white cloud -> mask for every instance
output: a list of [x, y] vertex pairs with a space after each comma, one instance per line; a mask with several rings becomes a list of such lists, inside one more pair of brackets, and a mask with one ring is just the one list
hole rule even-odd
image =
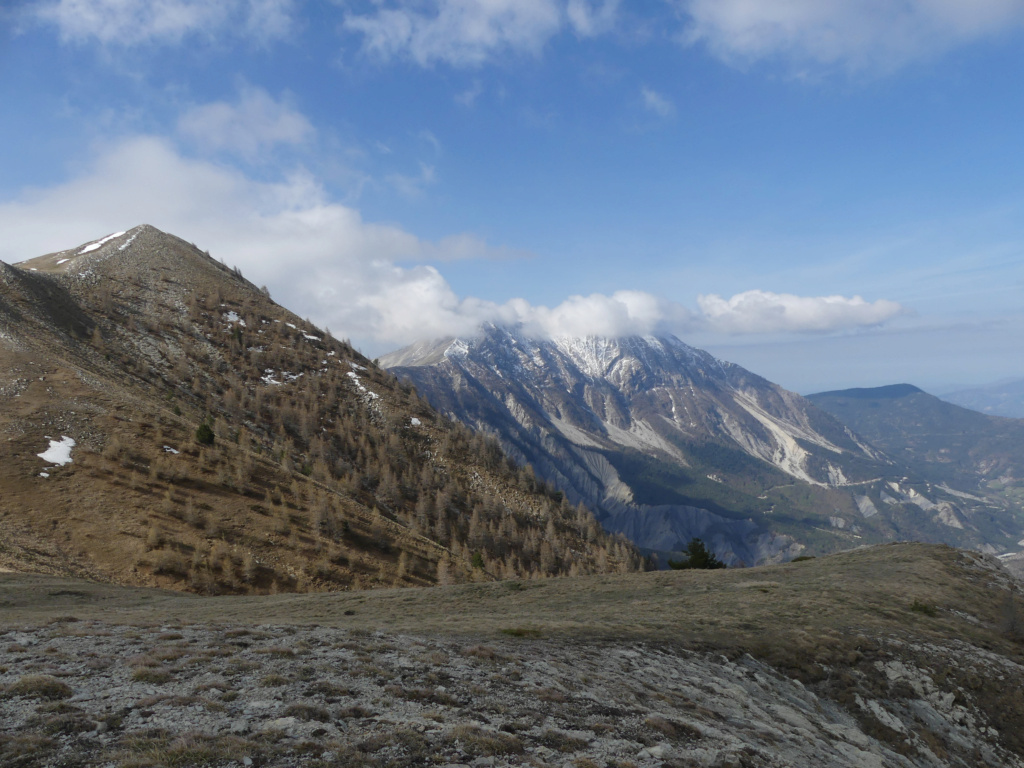
[[399, 192], [408, 197], [419, 197], [423, 192], [424, 188], [434, 183], [436, 178], [435, 168], [430, 165], [420, 162], [420, 172], [416, 175], [411, 175], [395, 173], [388, 176], [384, 179]]
[[1024, 0], [819, 0], [680, 0], [691, 21], [685, 37], [690, 42], [704, 42], [713, 53], [726, 60], [741, 62], [779, 56], [796, 64], [837, 65], [854, 70], [887, 70], [1005, 30], [1024, 23]]
[[644, 292], [621, 290], [611, 295], [593, 294], [589, 296], [571, 296], [556, 307], [532, 306], [521, 300], [510, 302], [503, 309], [514, 313], [516, 321], [521, 322], [528, 333], [548, 337], [568, 336], [573, 337], [592, 335], [616, 337], [664, 332], [680, 332], [694, 323], [693, 314], [682, 306]]
[[276, 300], [340, 334], [368, 343], [396, 345], [425, 334], [464, 333], [495, 313], [494, 306], [457, 298], [437, 269], [427, 266], [398, 267], [398, 262], [442, 261], [457, 258], [505, 258], [510, 254], [470, 235], [458, 235], [435, 242], [424, 241], [398, 227], [365, 222], [358, 211], [330, 200], [314, 178], [301, 172], [275, 183], [254, 180], [239, 172], [209, 162], [183, 157], [167, 139], [140, 135], [107, 147], [82, 176], [47, 189], [27, 191], [16, 200], [0, 204], [0, 260], [15, 262], [92, 240], [100, 233], [123, 230], [144, 222], [193, 242], [233, 266], [237, 265], [251, 281], [269, 285]]
[[40, 0], [32, 7], [37, 18], [58, 27], [61, 38], [66, 41], [85, 42], [93, 39], [101, 43], [128, 47], [156, 42], [176, 43], [191, 35], [209, 36], [225, 30], [241, 30], [260, 41], [283, 37], [290, 33], [293, 23], [294, 0]]
[[409, 0], [391, 0], [370, 14], [348, 14], [343, 22], [346, 28], [363, 36], [363, 48], [366, 53], [384, 59], [407, 57], [424, 66], [442, 62], [457, 66], [479, 66], [492, 56], [504, 53], [537, 54], [548, 40], [561, 30], [563, 23], [562, 8], [557, 0], [437, 0], [434, 11], [420, 11], [423, 4]]
[[454, 97], [456, 102], [468, 107], [472, 107], [483, 92], [483, 86], [479, 80], [475, 80], [472, 86], [461, 92]]
[[294, 18], [295, 0], [248, 0], [245, 21], [245, 28], [248, 36], [264, 41], [288, 37], [293, 31], [295, 24]]
[[824, 332], [878, 325], [906, 311], [899, 303], [881, 299], [871, 303], [858, 296], [850, 298], [841, 296], [803, 297], [791, 294], [780, 294], [752, 289], [726, 299], [714, 294], [698, 296], [698, 303], [708, 327], [715, 331], [733, 334], [755, 334], [785, 332]]
[[641, 95], [645, 108], [661, 117], [669, 117], [675, 113], [675, 105], [667, 98], [651, 88], [645, 86], [641, 88]]
[[590, 37], [608, 32], [614, 27], [617, 17], [620, 0], [604, 0], [596, 3], [589, 0], [569, 0], [566, 9], [566, 13], [570, 24], [576, 33], [582, 37]]
[[227, 151], [253, 161], [278, 144], [301, 144], [312, 138], [315, 132], [312, 126], [304, 116], [283, 102], [274, 100], [265, 90], [248, 87], [243, 89], [237, 103], [217, 102], [194, 107], [183, 114], [178, 121], [178, 132], [205, 149], [216, 151]]
[[623, 335], [668, 332], [680, 334], [702, 329], [730, 333], [758, 333], [784, 331], [829, 331], [881, 323], [903, 311], [897, 303], [838, 297], [809, 298], [752, 291], [724, 300], [717, 296], [700, 296], [700, 315], [676, 303], [639, 291], [618, 291], [611, 295], [572, 296], [555, 307], [536, 306], [519, 297], [501, 304], [457, 295], [438, 269], [428, 264], [468, 258], [503, 258], [523, 256], [509, 249], [495, 248], [472, 234], [456, 234], [433, 242], [423, 240], [397, 226], [365, 222], [357, 210], [331, 200], [316, 179], [302, 170], [276, 182], [259, 181], [222, 165], [185, 156], [166, 138], [136, 135], [105, 147], [81, 176], [49, 188], [25, 191], [18, 199], [0, 203], [0, 260], [15, 262], [85, 243], [105, 234], [146, 222], [199, 245], [259, 284], [267, 284], [278, 302], [378, 353], [424, 338], [471, 334], [485, 321], [507, 324], [522, 323], [529, 332], [542, 336]]

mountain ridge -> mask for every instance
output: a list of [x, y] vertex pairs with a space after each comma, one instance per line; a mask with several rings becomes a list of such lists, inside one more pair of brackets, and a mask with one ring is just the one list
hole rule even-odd
[[892, 387], [837, 391], [812, 394], [808, 398], [893, 455], [899, 456], [917, 472], [937, 482], [953, 483], [962, 489], [987, 497], [990, 503], [1019, 510], [1024, 499], [1024, 462], [1019, 458], [1024, 450], [1024, 420], [985, 414], [948, 402], [909, 385], [898, 385], [910, 388], [897, 395]]
[[1012, 418], [1024, 418], [1024, 378], [1006, 380], [985, 386], [942, 393], [940, 397], [948, 402], [990, 415]]
[[[977, 533], [966, 517], [981, 501], [964, 492], [915, 474], [897, 457], [812, 402], [734, 364], [720, 360], [673, 337], [635, 336], [618, 339], [557, 337], [532, 339], [522, 328], [485, 325], [476, 336], [419, 343], [380, 358], [381, 363], [422, 392], [439, 410], [500, 438], [506, 450], [577, 500], [595, 509], [604, 526], [661, 555], [681, 550], [693, 536], [707, 539], [730, 564], [763, 562], [790, 557], [810, 545], [812, 551], [826, 551], [860, 542], [920, 538], [970, 546], [988, 545], [992, 527]], [[885, 390], [891, 398], [917, 389], [909, 384]], [[995, 552], [1005, 551], [1011, 540], [999, 541]]]
[[[640, 567], [639, 556], [626, 542], [608, 538], [586, 510], [561, 506], [558, 495], [504, 458], [497, 444], [454, 425], [352, 348], [275, 303], [262, 290], [190, 243], [146, 225], [0, 269], [0, 436], [1, 491], [6, 539], [0, 543], [0, 566], [207, 592], [286, 591], [404, 585]], [[51, 467], [41, 458], [47, 439], [74, 438], [71, 463]]]

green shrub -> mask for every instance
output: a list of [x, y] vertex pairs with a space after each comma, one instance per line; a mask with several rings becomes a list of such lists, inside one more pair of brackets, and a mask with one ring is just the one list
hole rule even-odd
[[525, 638], [539, 638], [542, 634], [540, 630], [531, 628], [517, 627], [510, 628], [501, 628], [501, 633], [512, 637]]
[[928, 604], [915, 599], [910, 606], [911, 611], [933, 617], [937, 616], [938, 612], [937, 608], [933, 605]]
[[202, 445], [213, 445], [215, 438], [214, 432], [208, 423], [204, 421], [197, 429], [195, 435], [196, 442]]
[[693, 538], [687, 547], [687, 559], [678, 561], [669, 561], [670, 568], [674, 570], [689, 569], [718, 569], [727, 568], [726, 564], [709, 551], [700, 538]]

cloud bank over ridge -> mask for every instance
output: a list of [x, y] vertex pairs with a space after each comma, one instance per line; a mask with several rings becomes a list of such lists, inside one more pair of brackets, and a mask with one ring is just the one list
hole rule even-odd
[[[804, 297], [753, 290], [726, 299], [713, 295], [698, 297], [699, 311], [641, 290], [619, 290], [611, 294], [572, 295], [553, 307], [532, 304], [524, 298], [510, 298], [502, 303], [458, 295], [436, 265], [462, 260], [520, 258], [526, 255], [511, 248], [492, 245], [471, 232], [458, 232], [427, 241], [396, 225], [367, 222], [357, 209], [334, 200], [316, 176], [300, 165], [287, 167], [260, 163], [255, 176], [220, 160], [224, 155], [272, 161], [275, 146], [296, 147], [315, 141], [316, 129], [286, 98], [276, 99], [263, 90], [243, 84], [236, 99], [187, 106], [177, 120], [177, 136], [131, 135], [101, 146], [90, 165], [75, 178], [46, 188], [23, 191], [18, 198], [0, 203], [0, 260], [17, 262], [146, 222], [198, 244], [259, 284], [267, 284], [281, 303], [363, 346], [396, 347], [426, 337], [473, 334], [483, 322], [520, 326], [537, 337], [707, 332], [725, 334], [836, 331], [881, 324], [904, 311], [897, 303], [881, 300], [870, 303], [857, 296]], [[198, 148], [199, 155], [188, 155], [178, 143]]]
[[781, 294], [758, 290], [750, 290], [726, 299], [714, 294], [698, 296], [698, 303], [707, 325], [715, 331], [731, 334], [746, 334], [792, 332], [828, 332], [860, 327], [879, 325], [908, 311], [898, 303], [882, 299], [869, 303], [859, 296], [850, 298], [838, 295], [815, 297], [803, 297], [791, 294]]
[[509, 250], [494, 247], [468, 232], [428, 242], [396, 226], [366, 222], [356, 209], [334, 202], [311, 175], [299, 170], [276, 182], [259, 181], [209, 161], [186, 157], [166, 137], [134, 136], [107, 147], [82, 176], [49, 188], [25, 192], [19, 199], [0, 204], [0, 230], [5, 232], [0, 258], [11, 263], [145, 222], [193, 241], [258, 283], [268, 284], [277, 300], [339, 334], [381, 349], [403, 345], [420, 338], [471, 334], [484, 322], [523, 324], [528, 332], [542, 336], [623, 335], [704, 330], [726, 333], [830, 331], [880, 324], [902, 312], [899, 304], [880, 300], [870, 304], [859, 297], [806, 297], [750, 291], [727, 300], [716, 296], [701, 296], [699, 314], [678, 303], [640, 291], [621, 290], [609, 295], [571, 296], [554, 307], [534, 305], [519, 297], [500, 303], [457, 295], [434, 263], [467, 258], [508, 258]]

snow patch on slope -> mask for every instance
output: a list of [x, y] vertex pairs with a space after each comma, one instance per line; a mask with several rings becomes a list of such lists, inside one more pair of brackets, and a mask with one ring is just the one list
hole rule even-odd
[[66, 436], [62, 436], [62, 441], [50, 440], [48, 450], [36, 455], [47, 463], [62, 466], [72, 462], [71, 454], [72, 450], [76, 445], [76, 441], [72, 438]]
[[443, 353], [443, 357], [458, 360], [465, 359], [469, 353], [469, 347], [466, 342], [460, 339], [456, 339]]
[[85, 247], [78, 252], [79, 255], [91, 252], [97, 250], [105, 244], [126, 234], [125, 230], [110, 235]]
[[572, 361], [581, 372], [593, 378], [603, 378], [617, 359], [621, 358], [621, 347], [617, 342], [611, 339], [600, 337], [557, 337], [552, 340], [552, 344]]
[[362, 384], [359, 376], [353, 371], [349, 371], [346, 375], [351, 379], [358, 390], [370, 401], [378, 399], [379, 395], [366, 387]]

